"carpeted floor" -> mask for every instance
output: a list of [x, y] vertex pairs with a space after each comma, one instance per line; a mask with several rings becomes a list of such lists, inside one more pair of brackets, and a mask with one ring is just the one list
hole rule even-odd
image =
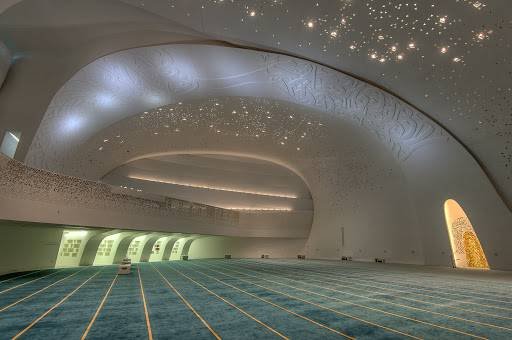
[[45, 339], [145, 339], [195, 339], [218, 338], [235, 339], [272, 338], [323, 339], [343, 337], [380, 339], [411, 338], [449, 339], [460, 338], [512, 339], [512, 273], [468, 271], [413, 266], [348, 262], [281, 260], [193, 260], [134, 264], [130, 275], [117, 276], [115, 266], [45, 270], [0, 277], [0, 339], [20, 338]]

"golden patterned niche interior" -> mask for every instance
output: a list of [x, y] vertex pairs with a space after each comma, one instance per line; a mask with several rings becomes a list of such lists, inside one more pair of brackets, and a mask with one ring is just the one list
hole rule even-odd
[[455, 267], [460, 268], [470, 268], [489, 269], [489, 267], [484, 251], [469, 219], [460, 205], [454, 200], [450, 199], [445, 202], [444, 207], [446, 222], [452, 250]]

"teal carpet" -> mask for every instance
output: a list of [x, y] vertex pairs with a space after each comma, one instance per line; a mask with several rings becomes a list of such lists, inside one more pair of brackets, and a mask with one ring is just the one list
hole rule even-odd
[[512, 339], [512, 275], [489, 272], [473, 272], [425, 267], [320, 261], [274, 260], [195, 260], [134, 264], [130, 275], [116, 276], [116, 266], [76, 268], [27, 272], [0, 277], [0, 339], [24, 338], [35, 339], [200, 339], [250, 339], [259, 338], [324, 339], [337, 338], [386, 339], [409, 338], [449, 339], [466, 338]]

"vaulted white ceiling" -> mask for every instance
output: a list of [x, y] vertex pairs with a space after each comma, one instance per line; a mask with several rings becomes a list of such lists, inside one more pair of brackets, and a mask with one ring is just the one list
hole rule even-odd
[[[110, 174], [122, 175], [149, 162], [165, 162], [183, 154], [220, 155], [255, 158], [282, 166], [301, 178], [310, 191], [314, 206], [314, 216], [310, 211], [281, 214], [277, 224], [248, 217], [247, 223], [274, 232], [295, 225], [304, 236], [313, 220], [308, 245], [317, 256], [339, 256], [340, 246], [337, 236], [344, 227], [352, 250], [361, 252], [366, 247], [393, 249], [394, 255], [407, 262], [424, 257], [415, 250], [422, 248], [427, 263], [436, 264], [448, 262], [445, 250], [448, 245], [441, 205], [450, 197], [462, 202], [484, 245], [504, 269], [509, 257], [512, 143], [510, 36], [512, 32], [509, 1], [429, 0], [414, 3], [395, 1], [197, 0], [125, 0], [23, 0], [0, 15], [0, 36], [13, 54], [13, 62], [0, 93], [0, 128], [21, 131], [21, 141], [15, 157], [31, 166], [91, 179], [108, 181]], [[167, 186], [175, 194], [185, 194]]]
[[[359, 125], [383, 143], [397, 160], [405, 161], [419, 148], [436, 140], [445, 140], [451, 138], [442, 128], [413, 108], [383, 91], [357, 79], [301, 59], [269, 53], [225, 47], [204, 45], [176, 44], [164, 46], [146, 47], [119, 52], [98, 59], [77, 72], [54, 96], [41, 122], [25, 160], [27, 165], [94, 179], [98, 178], [84, 172], [85, 167], [69, 161], [76, 158], [82, 145], [103, 129], [121, 120], [138, 115], [142, 120], [151, 109], [167, 114], [168, 122], [159, 122], [155, 128], [162, 126], [180, 131], [181, 125], [203, 125], [222, 135], [228, 127], [242, 138], [271, 138], [276, 146], [284, 147], [295, 153], [305, 153], [300, 147], [316, 141], [310, 137], [313, 131], [321, 129], [323, 123], [316, 119], [305, 119], [297, 111], [297, 107], [268, 104], [260, 106], [235, 100], [226, 105], [213, 97], [240, 96], [263, 97], [303, 105], [308, 108], [341, 118], [351, 124]], [[203, 99], [204, 103], [199, 108], [181, 104], [191, 99]], [[177, 107], [160, 107], [173, 102]], [[128, 132], [119, 130], [120, 138]], [[217, 123], [226, 120], [227, 126]]]
[[508, 188], [512, 188], [512, 63], [510, 53], [512, 46], [512, 7], [509, 0], [429, 0], [412, 2], [371, 0], [365, 1], [341, 0], [292, 1], [288, 0], [236, 1], [212, 0], [198, 1], [176, 0], [157, 0], [153, 1], [123, 0], [123, 2], [215, 37], [242, 45], [286, 52], [325, 64], [373, 82], [403, 98], [427, 114], [456, 136], [473, 154], [512, 203], [512, 194]]
[[[149, 32], [160, 41], [170, 37], [169, 27], [189, 36], [208, 37], [254, 48], [284, 52], [310, 59], [349, 73], [374, 83], [403, 98], [439, 123], [459, 140], [474, 156], [507, 201], [511, 201], [512, 146], [511, 81], [512, 69], [510, 55], [512, 28], [512, 9], [506, 0], [483, 1], [463, 0], [457, 1], [433, 0], [410, 3], [403, 1], [389, 2], [371, 1], [300, 1], [282, 0], [240, 1], [206, 0], [197, 1], [167, 0], [141, 1], [137, 0], [72, 2], [57, 0], [43, 2], [26, 0], [21, 2], [11, 1], [6, 5], [17, 4], [7, 9], [0, 17], [1, 36], [20, 61], [34, 52], [41, 53], [47, 48], [61, 49], [72, 45], [72, 36], [66, 36], [64, 27], [69, 27], [79, 43], [82, 33], [75, 28], [85, 28], [91, 25], [101, 26], [105, 32], [115, 26], [119, 34], [126, 31], [128, 22], [138, 22], [138, 30], [135, 25], [130, 28], [136, 35], [145, 30], [141, 43], [147, 44]], [[40, 33], [38, 38], [29, 31], [33, 29]], [[28, 145], [24, 145], [22, 154], [28, 150]], [[91, 26], [87, 32], [95, 32]], [[54, 39], [44, 38], [48, 34]]]

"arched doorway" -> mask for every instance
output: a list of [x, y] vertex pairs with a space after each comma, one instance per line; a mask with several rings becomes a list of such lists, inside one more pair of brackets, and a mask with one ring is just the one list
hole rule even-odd
[[489, 269], [489, 267], [484, 251], [469, 219], [460, 205], [454, 199], [448, 199], [444, 205], [444, 209], [446, 222], [452, 250], [455, 268], [470, 268]]

